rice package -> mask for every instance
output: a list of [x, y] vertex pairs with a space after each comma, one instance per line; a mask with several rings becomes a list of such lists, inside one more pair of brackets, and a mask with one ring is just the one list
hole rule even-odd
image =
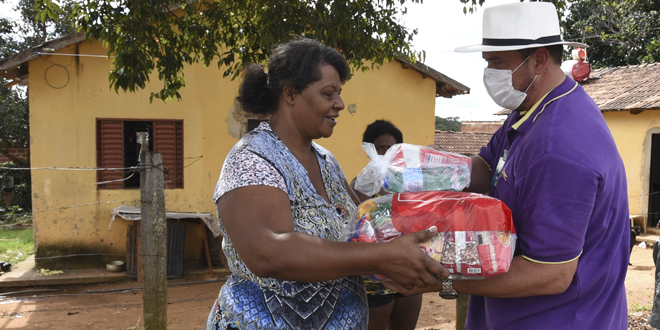
[[465, 156], [421, 146], [403, 143], [394, 145], [383, 155], [378, 155], [373, 144], [364, 142], [362, 147], [370, 158], [370, 163], [356, 176], [355, 189], [369, 196], [376, 194], [382, 188], [391, 193], [446, 190], [455, 191], [461, 191], [470, 184], [471, 168], [471, 159]]
[[[422, 192], [400, 193], [373, 198], [360, 204], [344, 229], [344, 237], [347, 241], [376, 243], [387, 242], [404, 234], [420, 231], [433, 226], [438, 227], [438, 232], [434, 238], [421, 244], [420, 248], [450, 271], [451, 279], [483, 279], [508, 272], [515, 248], [516, 234], [513, 224], [511, 210], [500, 200], [487, 196], [473, 193], [442, 191], [424, 191]], [[370, 279], [376, 281], [385, 279], [384, 275], [371, 275]]]

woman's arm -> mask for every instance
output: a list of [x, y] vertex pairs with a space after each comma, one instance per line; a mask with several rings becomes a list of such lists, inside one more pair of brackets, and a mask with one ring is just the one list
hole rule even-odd
[[351, 275], [376, 274], [384, 274], [403, 287], [424, 287], [437, 284], [441, 278], [446, 278], [449, 274], [447, 270], [425, 254], [418, 247], [419, 243], [434, 236], [436, 231], [427, 230], [406, 235], [387, 243], [354, 243], [336, 242], [319, 238], [308, 234], [294, 232], [293, 221], [289, 199], [286, 193], [280, 189], [267, 186], [247, 186], [232, 190], [224, 195], [218, 201], [218, 210], [225, 229], [241, 259], [254, 274], [261, 277], [270, 277], [278, 279], [310, 282], [323, 281]]

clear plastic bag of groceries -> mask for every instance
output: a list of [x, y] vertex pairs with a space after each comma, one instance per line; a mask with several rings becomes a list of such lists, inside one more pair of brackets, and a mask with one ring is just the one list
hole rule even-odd
[[369, 196], [376, 194], [383, 188], [388, 192], [394, 193], [443, 190], [448, 191], [460, 191], [469, 186], [471, 173], [471, 161], [470, 157], [421, 146], [403, 143], [392, 145], [384, 155], [378, 155], [373, 144], [366, 142], [361, 145], [371, 160], [361, 171], [356, 178], [355, 189]]
[[[441, 191], [426, 191], [422, 192], [400, 193], [373, 198], [361, 203], [344, 226], [344, 240], [351, 242], [367, 242], [376, 243], [387, 242], [406, 233], [416, 232], [434, 226], [438, 227], [438, 232], [434, 238], [421, 244], [420, 248], [450, 271], [451, 279], [483, 279], [506, 273], [509, 269], [515, 248], [516, 234], [512, 219], [512, 213], [502, 201], [488, 196], [474, 193]], [[387, 278], [383, 275], [366, 276], [373, 281], [380, 281]]]

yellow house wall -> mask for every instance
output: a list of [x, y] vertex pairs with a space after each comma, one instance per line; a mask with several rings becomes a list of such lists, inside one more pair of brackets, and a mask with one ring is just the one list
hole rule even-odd
[[[116, 92], [109, 90], [108, 76], [110, 61], [104, 58], [59, 56], [42, 56], [29, 62], [30, 103], [31, 161], [33, 167], [96, 167], [96, 118], [151, 119], [180, 119], [184, 125], [184, 189], [165, 189], [166, 211], [216, 213], [211, 198], [225, 156], [238, 140], [242, 123], [233, 106], [239, 80], [222, 79], [222, 71], [213, 66], [194, 65], [185, 68], [186, 87], [181, 91], [183, 100], [164, 103], [158, 99], [149, 104], [149, 94], [161, 87], [155, 76], [145, 90], [134, 93]], [[126, 232], [129, 222], [118, 218], [111, 223], [110, 210], [121, 204], [139, 206], [139, 189], [96, 189], [96, 171], [32, 170], [33, 189], [34, 228], [37, 256], [73, 254], [95, 252], [120, 255], [113, 258], [121, 259], [126, 247]], [[342, 95], [347, 108], [341, 112], [333, 137], [317, 141], [335, 154], [350, 181], [368, 161], [360, 146], [362, 134], [366, 126], [377, 118], [390, 120], [402, 130], [405, 142], [426, 145], [433, 142], [434, 124], [435, 83], [413, 70], [403, 68], [399, 62], [391, 62], [373, 72], [356, 74], [344, 87]], [[195, 227], [187, 226], [184, 260], [199, 260], [202, 251], [199, 230]], [[106, 55], [100, 43], [85, 41], [57, 52]]]
[[603, 115], [613, 136], [625, 166], [628, 185], [629, 206], [630, 214], [646, 215], [648, 212], [648, 202], [650, 167], [651, 143], [651, 138], [652, 134], [660, 134], [660, 111], [644, 111], [640, 114], [634, 115], [627, 111], [617, 111], [615, 112], [604, 112]]

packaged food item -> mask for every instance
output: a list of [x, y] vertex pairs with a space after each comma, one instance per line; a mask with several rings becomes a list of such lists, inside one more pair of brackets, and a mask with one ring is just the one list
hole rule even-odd
[[417, 145], [403, 143], [394, 145], [383, 155], [378, 155], [373, 144], [364, 142], [363, 148], [370, 158], [370, 163], [356, 176], [355, 189], [369, 196], [373, 195], [383, 188], [389, 192], [409, 192], [439, 190], [446, 190], [459, 191], [470, 185], [471, 167], [471, 159], [468, 157]]
[[[374, 243], [387, 242], [406, 233], [416, 232], [434, 226], [438, 227], [438, 232], [434, 238], [419, 245], [427, 254], [449, 270], [451, 279], [479, 279], [492, 277], [508, 271], [515, 248], [516, 235], [511, 212], [503, 202], [491, 197], [475, 193], [436, 191], [417, 192], [392, 194], [371, 199], [361, 204], [346, 225], [344, 230], [345, 240]], [[383, 275], [368, 277], [373, 280], [383, 280]]]

